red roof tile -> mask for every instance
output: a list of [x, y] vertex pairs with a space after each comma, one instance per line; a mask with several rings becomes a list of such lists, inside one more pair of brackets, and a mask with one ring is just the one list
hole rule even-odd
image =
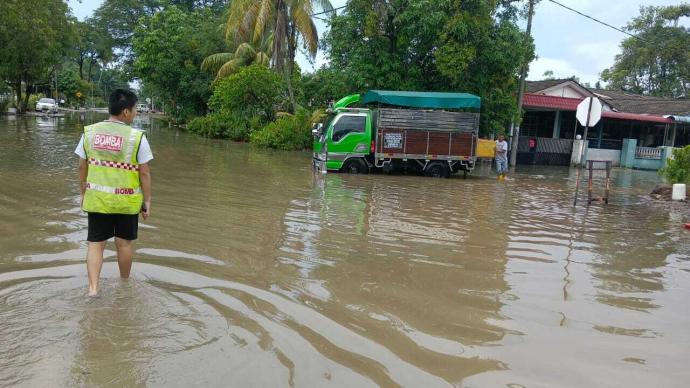
[[523, 107], [541, 108], [571, 111], [577, 111], [577, 106], [583, 99], [560, 97], [545, 95], [526, 93], [523, 99]]
[[[568, 111], [576, 111], [578, 106], [582, 99], [576, 98], [569, 98], [537, 94], [525, 93], [523, 101], [523, 107], [528, 108], [533, 108], [550, 109]], [[608, 118], [625, 120], [649, 122], [666, 123], [671, 123], [672, 119], [653, 115], [621, 112], [605, 111], [601, 115]]]

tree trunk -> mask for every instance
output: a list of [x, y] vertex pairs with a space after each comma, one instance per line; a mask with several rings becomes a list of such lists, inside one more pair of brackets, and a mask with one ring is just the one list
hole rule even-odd
[[16, 107], [18, 111], [18, 112], [22, 112], [21, 102], [22, 100], [21, 81], [21, 78], [15, 85], [16, 97]]
[[292, 109], [292, 113], [296, 113], [297, 109], [297, 105], [292, 84], [292, 76], [294, 72], [294, 60], [296, 48], [296, 28], [293, 22], [289, 22], [287, 28], [288, 26], [288, 33], [286, 34], [288, 37], [287, 41], [288, 49], [288, 61], [286, 65], [286, 82], [291, 105]]
[[28, 80], [25, 82], [26, 86], [26, 90], [24, 96], [24, 101], [23, 105], [25, 110], [28, 110], [29, 108], [28, 104], [30, 95], [30, 91], [32, 86]]
[[81, 80], [84, 80], [83, 73], [83, 64], [84, 60], [83, 57], [80, 57], [79, 62], [78, 60], [79, 74]]

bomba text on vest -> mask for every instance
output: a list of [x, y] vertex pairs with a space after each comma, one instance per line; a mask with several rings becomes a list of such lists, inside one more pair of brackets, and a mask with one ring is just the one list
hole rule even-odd
[[97, 150], [116, 151], [121, 151], [123, 139], [121, 136], [110, 135], [106, 134], [96, 134], [94, 137], [94, 143], [93, 148]]

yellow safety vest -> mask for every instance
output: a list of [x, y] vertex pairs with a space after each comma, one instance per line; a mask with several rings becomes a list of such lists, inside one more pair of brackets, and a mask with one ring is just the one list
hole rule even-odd
[[137, 155], [143, 133], [123, 123], [112, 121], [104, 121], [84, 128], [84, 149], [87, 157], [88, 169], [86, 188], [82, 207], [84, 211], [89, 212], [111, 214], [139, 214], [143, 201], [143, 196], [140, 185]]

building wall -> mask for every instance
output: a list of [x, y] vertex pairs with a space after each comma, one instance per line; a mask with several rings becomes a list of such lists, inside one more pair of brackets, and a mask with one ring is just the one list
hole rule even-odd
[[621, 151], [619, 150], [600, 149], [588, 148], [586, 154], [586, 160], [611, 161], [613, 166], [620, 166]]
[[569, 85], [565, 84], [561, 84], [543, 91], [543, 94], [559, 97], [576, 98], [582, 98], [586, 97], [586, 96]]

